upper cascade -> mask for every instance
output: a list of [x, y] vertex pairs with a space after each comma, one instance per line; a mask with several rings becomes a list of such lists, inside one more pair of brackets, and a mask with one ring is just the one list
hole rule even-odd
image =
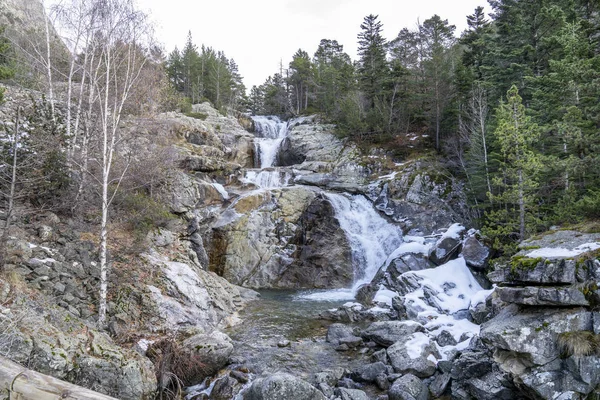
[[252, 116], [255, 126], [255, 132], [257, 137], [255, 146], [258, 157], [258, 165], [261, 169], [273, 167], [276, 161], [278, 151], [281, 143], [288, 133], [288, 122], [282, 121], [276, 116]]

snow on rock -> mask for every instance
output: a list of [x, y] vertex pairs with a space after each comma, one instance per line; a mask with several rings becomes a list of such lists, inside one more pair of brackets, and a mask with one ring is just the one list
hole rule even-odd
[[387, 289], [382, 285], [378, 291], [375, 295], [373, 299], [374, 303], [383, 303], [389, 306], [390, 308], [392, 305], [392, 299], [397, 296], [398, 296], [398, 293], [394, 291]]
[[385, 262], [386, 267], [395, 259], [403, 255], [408, 254], [420, 254], [427, 255], [432, 244], [426, 244], [422, 243], [416, 242], [409, 242], [403, 243], [390, 254], [387, 258]]
[[465, 231], [465, 227], [461, 224], [459, 223], [455, 223], [450, 226], [445, 233], [444, 232], [438, 241], [438, 243], [442, 241], [443, 239], [447, 238], [451, 238], [459, 240], [461, 238], [461, 234]]
[[582, 244], [576, 247], [571, 250], [566, 248], [542, 248], [534, 250], [526, 254], [527, 257], [534, 258], [547, 258], [554, 259], [575, 257], [586, 252], [596, 250], [600, 248], [600, 242], [591, 242]]
[[459, 311], [468, 309], [473, 296], [482, 289], [469, 270], [463, 258], [458, 258], [438, 267], [419, 271], [410, 271], [403, 274], [397, 279], [405, 289], [405, 305], [419, 312], [428, 312], [434, 309], [438, 312], [451, 314]]

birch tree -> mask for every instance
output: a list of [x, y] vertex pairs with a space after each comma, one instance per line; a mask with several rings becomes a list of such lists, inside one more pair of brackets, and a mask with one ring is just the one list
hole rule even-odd
[[93, 17], [96, 21], [92, 39], [94, 52], [93, 61], [89, 64], [87, 73], [93, 96], [95, 108], [98, 118], [98, 122], [94, 133], [99, 144], [99, 157], [95, 161], [100, 168], [101, 173], [97, 181], [101, 188], [100, 262], [100, 284], [98, 325], [102, 327], [106, 324], [108, 279], [108, 240], [109, 208], [128, 167], [125, 167], [119, 176], [113, 176], [113, 163], [118, 147], [122, 141], [120, 125], [126, 103], [141, 74], [147, 60], [145, 52], [148, 47], [149, 29], [146, 19], [146, 15], [135, 9], [132, 0], [103, 0], [95, 3]]

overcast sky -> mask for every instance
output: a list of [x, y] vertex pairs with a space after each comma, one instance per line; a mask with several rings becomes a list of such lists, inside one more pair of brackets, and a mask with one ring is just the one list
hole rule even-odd
[[486, 0], [207, 0], [137, 0], [139, 6], [150, 14], [156, 25], [158, 39], [163, 43], [167, 54], [177, 45], [180, 50], [185, 43], [187, 32], [191, 30], [194, 43], [199, 46], [203, 44], [225, 52], [226, 56], [236, 61], [248, 90], [253, 85], [261, 85], [268, 76], [278, 71], [281, 59], [286, 67], [294, 53], [301, 48], [313, 56], [321, 39], [336, 39], [352, 59], [356, 59], [357, 35], [364, 17], [370, 14], [379, 15], [379, 19], [383, 24], [383, 33], [387, 40], [393, 39], [403, 27], [415, 28], [418, 19], [422, 21], [436, 14], [457, 26], [457, 34], [466, 28], [466, 16], [472, 14], [477, 5], [487, 6]]

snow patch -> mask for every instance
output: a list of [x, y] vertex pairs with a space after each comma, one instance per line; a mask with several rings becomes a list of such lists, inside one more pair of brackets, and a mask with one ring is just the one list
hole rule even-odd
[[600, 248], [600, 242], [589, 242], [576, 247], [571, 250], [564, 248], [542, 248], [534, 250], [526, 254], [526, 257], [535, 258], [568, 258], [577, 256], [586, 252], [596, 250]]

